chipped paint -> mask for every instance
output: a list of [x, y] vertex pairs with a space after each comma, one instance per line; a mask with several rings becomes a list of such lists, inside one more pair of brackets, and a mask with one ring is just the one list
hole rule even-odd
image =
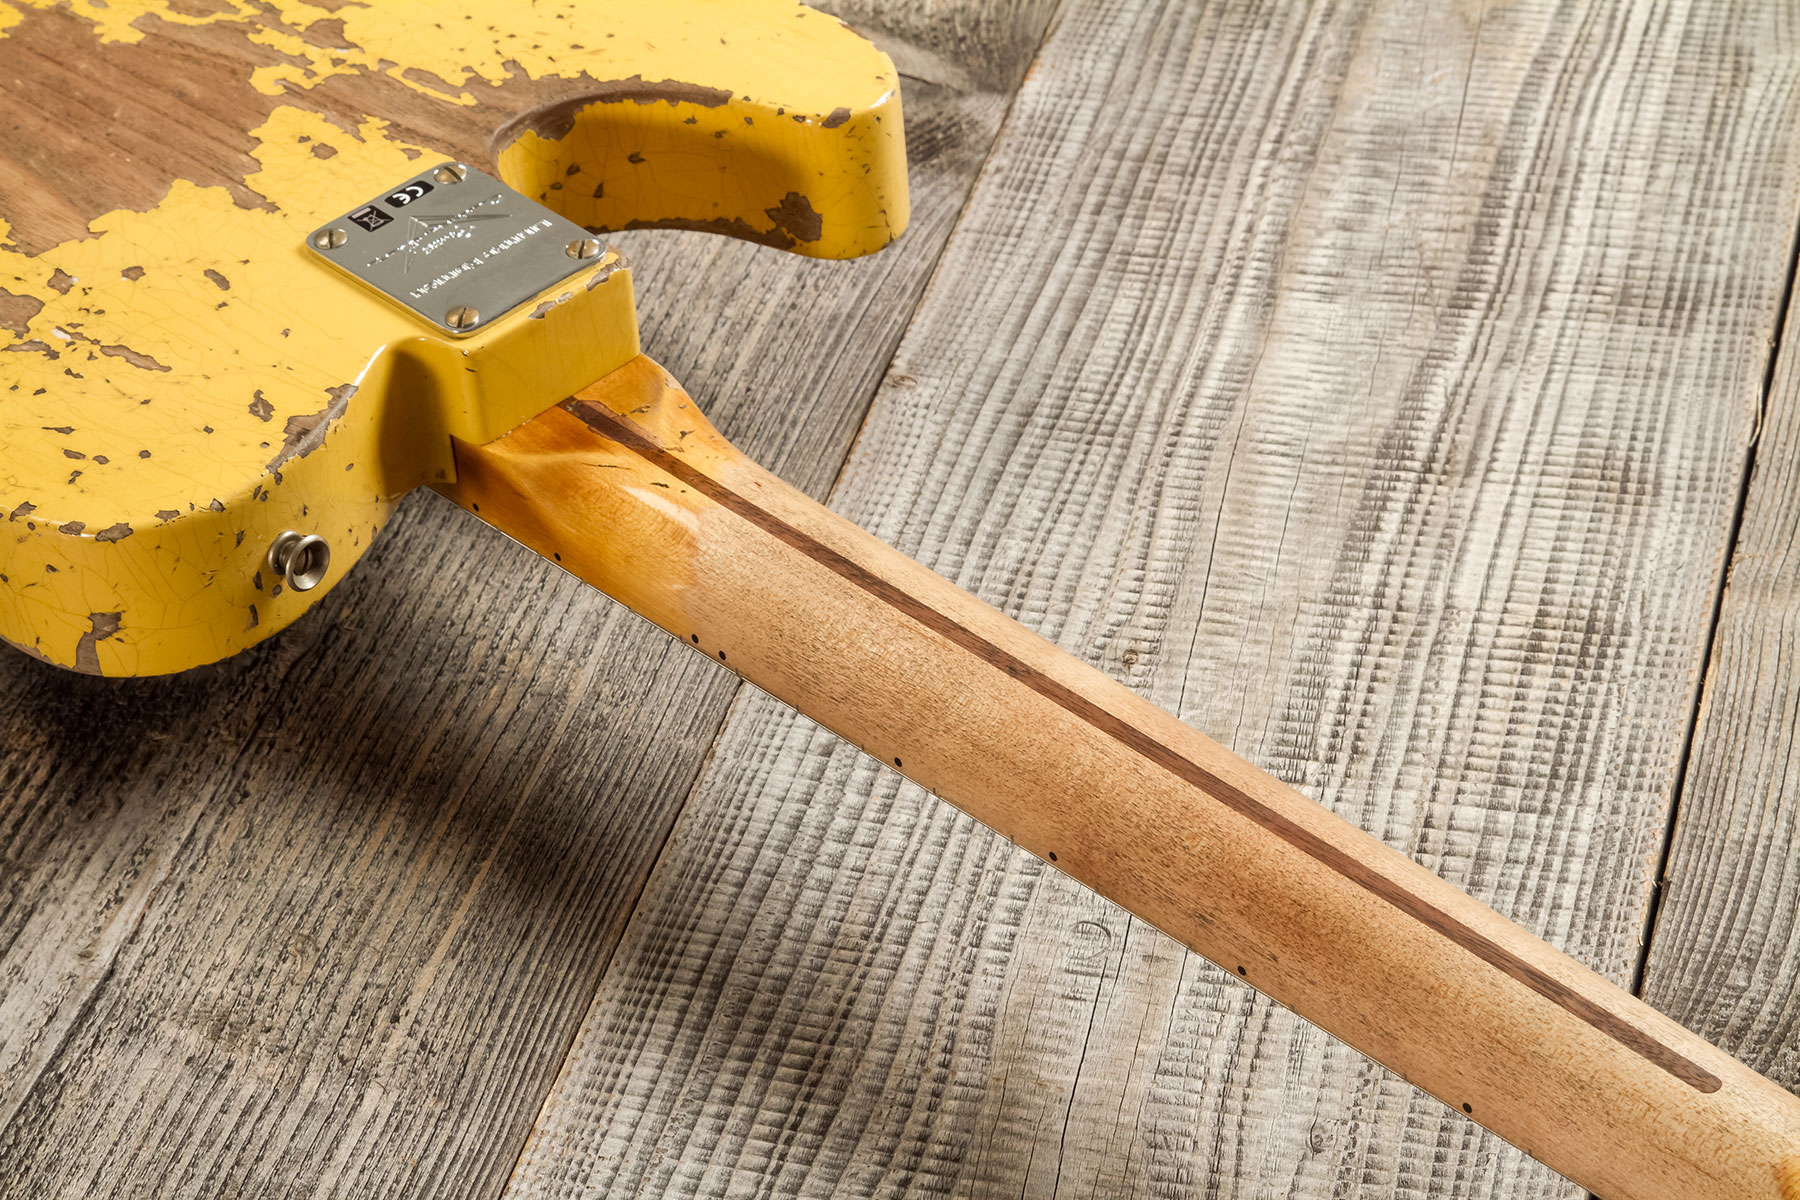
[[101, 345], [100, 352], [104, 355], [122, 358], [129, 364], [143, 370], [167, 372], [173, 369], [159, 362], [153, 357], [122, 345]]
[[31, 321], [42, 310], [43, 302], [30, 295], [16, 295], [0, 287], [0, 329], [7, 330], [23, 338]]
[[[103, 42], [132, 44], [143, 41], [148, 18], [185, 26], [228, 25], [241, 27], [250, 42], [274, 51], [286, 61], [257, 69], [251, 76], [254, 89], [266, 95], [313, 88], [332, 77], [361, 73], [382, 74], [437, 102], [471, 106], [475, 89], [516, 79], [562, 79], [580, 72], [607, 86], [646, 82], [668, 90], [659, 99], [720, 106], [736, 98], [749, 102], [778, 99], [788, 110], [842, 123], [851, 118], [844, 97], [867, 95], [872, 54], [836, 19], [793, 3], [739, 0], [725, 13], [716, 0], [663, 0], [653, 7], [634, 4], [535, 3], [531, 0], [487, 0], [476, 15], [462, 5], [446, 3], [317, 5], [291, 0], [227, 0], [212, 12], [196, 13], [180, 0], [7, 0], [0, 4], [0, 31], [18, 22], [16, 8], [66, 8], [90, 23]], [[883, 58], [881, 87], [897, 91], [898, 76]], [[778, 33], [810, 20], [803, 36], [770, 36]]]
[[[285, 0], [224, 0], [204, 14], [177, 0], [7, 0], [30, 10], [57, 11], [60, 23], [85, 22], [110, 70], [134, 69], [117, 51], [173, 37], [204, 38], [208, 57], [221, 36], [241, 38], [242, 72], [238, 88], [206, 88], [207, 99], [225, 105], [293, 103], [343, 117], [344, 128], [315, 138], [304, 154], [334, 162], [355, 122], [340, 106], [345, 99], [398, 119], [425, 108], [480, 110], [464, 124], [496, 124], [488, 148], [508, 182], [597, 230], [620, 229], [633, 220], [684, 224], [741, 221], [770, 235], [764, 213], [789, 191], [799, 190], [827, 219], [823, 237], [791, 246], [800, 254], [841, 258], [878, 248], [903, 228], [907, 220], [898, 75], [890, 61], [836, 19], [785, 0], [667, 0], [663, 3], [495, 0], [472, 10], [439, 2], [316, 5]], [[247, 149], [235, 147], [202, 167], [201, 184], [224, 184], [247, 207], [262, 195], [219, 167]], [[562, 169], [582, 165], [608, 177], [555, 203]], [[44, 214], [33, 212], [28, 245], [41, 249]]]
[[123, 614], [119, 612], [95, 612], [88, 614], [89, 629], [77, 639], [72, 666], [83, 673], [102, 674], [97, 647], [101, 643], [115, 636], [121, 628]]
[[[453, 347], [431, 341], [408, 315], [340, 281], [301, 250], [301, 236], [316, 222], [411, 171], [413, 159], [372, 120], [340, 153], [336, 192], [307, 181], [308, 143], [328, 128], [317, 115], [281, 107], [257, 133], [262, 171], [251, 177], [258, 189], [286, 201], [277, 212], [243, 209], [223, 190], [175, 182], [163, 203], [148, 213], [116, 212], [92, 223], [95, 236], [59, 246], [35, 258], [0, 247], [0, 278], [17, 278], [41, 306], [24, 332], [0, 331], [0, 350], [11, 350], [0, 416], [0, 558], [0, 636], [69, 667], [83, 659], [104, 674], [156, 673], [221, 658], [286, 626], [325, 590], [263, 599], [255, 625], [245, 624], [252, 577], [273, 536], [289, 527], [319, 533], [333, 544], [332, 584], [366, 549], [399, 495], [448, 465], [448, 432], [490, 437], [536, 411], [557, 382], [519, 362], [528, 354], [501, 325]], [[636, 350], [629, 278], [614, 255], [596, 267], [619, 281], [558, 326], [556, 336], [577, 340], [585, 352], [563, 357], [565, 392]], [[443, 411], [416, 415], [417, 444], [383, 444], [385, 399], [355, 413], [358, 386], [383, 397], [397, 368], [416, 378], [454, 381], [432, 392]], [[102, 609], [125, 614], [121, 626], [104, 637], [94, 635], [89, 615]], [[202, 261], [191, 230], [214, 231]], [[476, 377], [469, 363], [509, 364]]]
[[789, 192], [778, 205], [765, 211], [777, 227], [798, 241], [805, 243], [816, 242], [823, 233], [823, 218], [812, 206], [806, 197], [796, 192]]
[[[23, 10], [58, 6], [89, 24], [100, 43], [144, 43], [159, 26], [217, 25], [275, 53], [275, 65], [244, 66], [257, 93], [275, 98], [248, 138], [254, 169], [234, 168], [225, 186], [173, 179], [156, 204], [94, 215], [83, 234], [26, 254], [11, 236], [13, 212], [0, 220], [0, 577], [0, 636], [53, 662], [111, 675], [159, 673], [219, 659], [285, 627], [359, 559], [406, 489], [450, 477], [449, 434], [480, 442], [499, 435], [638, 352], [629, 272], [612, 252], [539, 303], [454, 344], [316, 262], [299, 244], [305, 231], [410, 174], [434, 148], [407, 143], [382, 114], [319, 113], [284, 102], [345, 76], [378, 75], [401, 83], [417, 105], [468, 107], [502, 89], [542, 85], [542, 102], [492, 135], [501, 174], [514, 186], [593, 229], [655, 224], [715, 229], [824, 257], [864, 253], [888, 243], [907, 221], [902, 130], [893, 64], [833, 19], [782, 0], [740, 0], [726, 11], [707, 0], [579, 5], [496, 0], [475, 21], [450, 4], [340, 5], [230, 0], [201, 15], [174, 0], [0, 0], [0, 63]], [[288, 527], [326, 536], [334, 552], [324, 588], [265, 593], [253, 585], [269, 541]]]
[[353, 383], [326, 390], [331, 402], [316, 413], [290, 416], [284, 424], [282, 445], [279, 452], [266, 466], [273, 474], [291, 459], [305, 456], [322, 444], [326, 433], [332, 425], [343, 417], [357, 388]]

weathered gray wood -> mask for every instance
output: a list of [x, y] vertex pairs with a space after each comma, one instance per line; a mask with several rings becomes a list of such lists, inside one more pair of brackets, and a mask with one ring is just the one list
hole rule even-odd
[[985, 0], [981, 4], [958, 0], [840, 0], [824, 6], [886, 49], [902, 72], [912, 78], [969, 90], [1011, 93], [1018, 87], [1044, 36], [1048, 15], [1056, 6], [1040, 0]]
[[[236, 661], [174, 679], [115, 682], [65, 675], [14, 654], [0, 658], [0, 1196], [494, 1195], [511, 1168], [625, 918], [734, 694], [735, 680], [428, 495], [410, 500], [364, 567], [290, 633]], [[869, 262], [820, 264], [698, 234], [620, 238], [636, 266], [645, 339], [735, 437], [815, 492], [828, 486], [994, 136], [1010, 96], [909, 80], [906, 99], [914, 194], [914, 224], [905, 241]], [[886, 27], [932, 40], [934, 23], [961, 17], [915, 8], [891, 13]]]
[[[836, 506], [1621, 981], [1633, 973], [1797, 215], [1799, 33], [1764, 6], [1335, 6], [1151, 5], [1072, 0], [1034, 67], [833, 496]], [[508, 1196], [1571, 1196], [1571, 1186], [761, 697], [740, 701], [638, 907]]]
[[1800, 905], [1800, 862], [1794, 850], [1800, 838], [1800, 664], [1795, 651], [1800, 638], [1800, 324], [1789, 314], [1754, 456], [1754, 471], [1724, 593], [1702, 703], [1644, 975], [1644, 996], [1789, 1088], [1800, 1086], [1800, 952], [1795, 945]]

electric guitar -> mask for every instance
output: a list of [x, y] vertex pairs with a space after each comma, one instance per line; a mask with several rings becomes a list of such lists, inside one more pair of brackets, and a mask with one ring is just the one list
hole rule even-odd
[[[107, 676], [171, 673], [226, 657], [280, 632], [344, 578], [410, 489], [431, 487], [1573, 1179], [1612, 1200], [1800, 1200], [1800, 1100], [1410, 861], [763, 471], [720, 437], [676, 381], [640, 353], [629, 264], [604, 244], [605, 231], [648, 226], [707, 229], [826, 259], [873, 253], [903, 232], [908, 214], [899, 78], [888, 58], [832, 17], [780, 0], [542, 5], [278, 7], [208, 18], [159, 2], [60, 6], [7, 0], [0, 21], [0, 523], [0, 637], [57, 666]], [[178, 66], [189, 102], [175, 121], [153, 91], [119, 86], [146, 39]], [[83, 46], [83, 87], [48, 71]]]

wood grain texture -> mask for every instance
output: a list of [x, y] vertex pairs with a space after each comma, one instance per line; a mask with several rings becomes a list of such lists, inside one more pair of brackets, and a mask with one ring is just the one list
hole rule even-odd
[[[631, 904], [737, 684], [534, 557], [426, 496], [410, 501], [362, 570], [287, 636], [229, 663], [168, 680], [86, 681], [10, 655], [0, 665], [0, 1195], [493, 1195], [508, 1173]], [[998, 127], [1008, 96], [908, 83], [914, 222], [905, 241], [869, 262], [819, 264], [698, 234], [619, 237], [635, 264], [646, 342], [682, 370], [736, 438], [817, 491], [829, 484]]]
[[[337, 208], [330, 186], [346, 178], [346, 161], [319, 168], [356, 143], [389, 141], [477, 162], [503, 158], [516, 185], [582, 224], [610, 228], [706, 226], [832, 258], [878, 249], [905, 219], [904, 193], [888, 195], [888, 156], [880, 151], [861, 162], [850, 131], [873, 120], [896, 84], [888, 65], [840, 22], [815, 19], [782, 0], [740, 0], [728, 13], [709, 3], [620, 6], [489, 3], [470, 11], [374, 6], [263, 5], [194, 7], [177, 0], [73, 6], [23, 0], [7, 8], [0, 45], [0, 242], [34, 256], [62, 242], [87, 238], [89, 222], [108, 213], [156, 209], [177, 180], [224, 189], [238, 209], [312, 212], [303, 229]], [[297, 189], [268, 172], [271, 119], [279, 110], [311, 116]], [[759, 181], [819, 192], [821, 230], [731, 205], [737, 190], [757, 203], [781, 203], [787, 192], [761, 193]], [[587, 160], [586, 188], [563, 188], [563, 160], [547, 178], [534, 169], [562, 153]], [[757, 110], [703, 130], [704, 112], [732, 94]], [[660, 134], [650, 126], [663, 103], [697, 109]], [[915, 5], [896, 11], [898, 29], [931, 25]], [[235, 222], [229, 211], [214, 210], [215, 233]], [[547, 149], [533, 134], [560, 142], [573, 133], [574, 143]], [[718, 170], [731, 169], [733, 186], [717, 187]]]
[[1013, 93], [1031, 64], [1043, 36], [1050, 7], [1039, 0], [986, 0], [982, 4], [961, 0], [912, 0], [898, 5], [887, 0], [842, 0], [825, 6], [885, 49], [906, 76], [963, 89]]
[[663, 368], [642, 356], [490, 444], [456, 443], [456, 483], [443, 489], [455, 502], [867, 753], [1196, 953], [1234, 970], [1261, 991], [1608, 1200], [1774, 1200], [1777, 1176], [1800, 1167], [1800, 1100], [1397, 852], [869, 534], [734, 451]]
[[1723, 599], [1701, 707], [1643, 981], [1646, 998], [1790, 1088], [1800, 1086], [1800, 1000], [1796, 908], [1800, 886], [1794, 849], [1800, 817], [1800, 764], [1793, 751], [1800, 736], [1800, 665], [1795, 659], [1800, 634], [1800, 327], [1789, 313], [1755, 452], [1755, 465]]
[[[1530, 3], [1428, 16], [1409, 6], [1149, 7], [1088, 0], [1063, 10], [870, 415], [833, 506], [1610, 975], [1628, 980], [1637, 956], [1784, 278], [1800, 157], [1782, 129], [1795, 104], [1796, 32], [1758, 6], [1577, 9]], [[650, 883], [508, 1195], [1570, 1196], [1572, 1187], [762, 697], [744, 697]]]

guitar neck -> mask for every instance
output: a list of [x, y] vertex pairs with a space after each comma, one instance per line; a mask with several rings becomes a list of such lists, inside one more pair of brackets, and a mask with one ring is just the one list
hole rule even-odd
[[442, 489], [457, 503], [1029, 850], [1580, 1183], [1614, 1200], [1800, 1198], [1800, 1101], [1444, 881], [762, 470], [728, 445], [663, 369], [641, 357], [494, 443], [456, 446], [457, 482]]

